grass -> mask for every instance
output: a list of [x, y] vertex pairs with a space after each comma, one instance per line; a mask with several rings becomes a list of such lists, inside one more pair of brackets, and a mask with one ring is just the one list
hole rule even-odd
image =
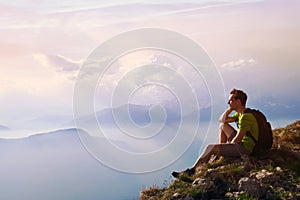
[[228, 199], [230, 200], [257, 200], [259, 199], [255, 197], [251, 195], [250, 195], [247, 193], [243, 193], [241, 194], [237, 197], [232, 197]]

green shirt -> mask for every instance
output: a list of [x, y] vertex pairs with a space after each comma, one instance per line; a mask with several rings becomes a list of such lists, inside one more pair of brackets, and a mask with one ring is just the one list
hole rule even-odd
[[[238, 124], [238, 128], [239, 132], [241, 130], [250, 132], [255, 139], [258, 140], [259, 131], [257, 122], [255, 117], [250, 113], [244, 113], [240, 115], [237, 113], [236, 113], [232, 116]], [[252, 152], [255, 145], [255, 143], [252, 139], [252, 138], [246, 135], [245, 135], [242, 140], [242, 143], [244, 147], [245, 147], [247, 151]]]

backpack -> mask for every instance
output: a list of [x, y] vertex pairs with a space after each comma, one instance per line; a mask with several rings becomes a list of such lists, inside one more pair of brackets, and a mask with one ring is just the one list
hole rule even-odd
[[273, 137], [271, 125], [267, 120], [265, 116], [261, 111], [253, 109], [247, 108], [245, 111], [245, 113], [252, 113], [256, 120], [258, 125], [259, 133], [258, 140], [257, 140], [252, 136], [250, 132], [247, 132], [247, 135], [252, 138], [252, 139], [255, 143], [255, 146], [252, 153], [254, 155], [258, 155], [262, 152], [268, 150], [272, 147], [273, 141]]

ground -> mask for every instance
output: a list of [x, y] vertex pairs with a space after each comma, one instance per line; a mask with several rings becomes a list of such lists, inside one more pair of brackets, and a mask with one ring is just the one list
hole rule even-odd
[[272, 148], [268, 153], [263, 156], [244, 156], [238, 159], [226, 159], [222, 157], [218, 158], [213, 156], [209, 162], [199, 168], [193, 176], [183, 174], [177, 179], [172, 182], [169, 186], [162, 188], [155, 186], [141, 190], [140, 200], [150, 199], [154, 200], [159, 199], [184, 199], [188, 200], [199, 199], [300, 199], [300, 121], [297, 121], [283, 128], [273, 129], [273, 137], [274, 139]]

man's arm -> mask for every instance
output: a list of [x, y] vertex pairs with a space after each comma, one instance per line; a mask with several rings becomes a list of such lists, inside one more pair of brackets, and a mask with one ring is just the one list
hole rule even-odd
[[239, 130], [236, 135], [232, 140], [231, 143], [236, 144], [240, 143], [245, 135], [246, 135], [247, 131], [243, 130]]
[[234, 110], [230, 108], [229, 108], [220, 116], [219, 121], [219, 122], [226, 123], [234, 122], [235, 120], [234, 118], [230, 117], [229, 118], [229, 114]]

